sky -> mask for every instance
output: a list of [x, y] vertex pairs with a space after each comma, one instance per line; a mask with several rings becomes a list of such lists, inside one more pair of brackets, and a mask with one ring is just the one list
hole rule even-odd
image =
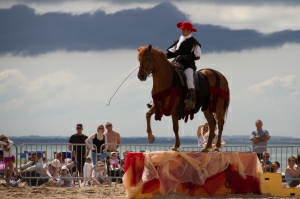
[[[192, 35], [202, 44], [202, 55], [200, 60], [195, 62], [198, 68], [212, 68], [224, 74], [229, 82], [231, 99], [228, 115], [225, 125], [223, 135], [250, 135], [255, 128], [255, 121], [260, 118], [263, 122], [263, 127], [269, 131], [270, 135], [300, 138], [298, 116], [300, 109], [299, 65], [300, 43], [300, 1], [223, 1], [219, 0], [189, 1], [153, 1], [121, 0], [105, 1], [81, 0], [65, 1], [12, 0], [0, 2], [0, 133], [10, 136], [38, 135], [43, 136], [68, 136], [75, 133], [76, 123], [82, 123], [84, 128], [83, 134], [90, 135], [96, 132], [97, 125], [112, 122], [114, 130], [120, 133], [122, 137], [146, 137], [146, 104], [151, 101], [152, 78], [142, 83], [137, 77], [137, 47], [151, 44], [164, 52], [180, 35], [180, 31], [175, 25], [182, 21], [190, 21], [198, 31]], [[193, 120], [186, 123], [180, 120], [180, 136], [196, 136], [197, 127], [205, 121], [202, 111], [198, 112]], [[172, 123], [171, 118], [163, 116], [162, 121], [151, 120], [154, 135], [173, 138]]]

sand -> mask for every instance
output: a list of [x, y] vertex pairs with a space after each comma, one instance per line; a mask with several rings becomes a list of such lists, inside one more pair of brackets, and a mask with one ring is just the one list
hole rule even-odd
[[[122, 184], [116, 184], [99, 186], [80, 187], [78, 186], [65, 188], [57, 187], [50, 183], [47, 183], [39, 187], [30, 187], [22, 185], [15, 187], [10, 187], [0, 186], [0, 198], [10, 199], [23, 198], [32, 199], [37, 198], [42, 199], [51, 198], [64, 199], [68, 198], [73, 199], [82, 199], [86, 198], [93, 199], [125, 199], [126, 197], [124, 188]], [[272, 197], [268, 195], [244, 194], [232, 194], [225, 197], [226, 198], [259, 198], [280, 199], [284, 198], [278, 197]], [[197, 199], [201, 197], [195, 197], [171, 193], [165, 197], [158, 195], [155, 196], [151, 199]], [[300, 198], [300, 197], [288, 197], [293, 199]], [[4, 180], [0, 180], [0, 184], [4, 182]], [[209, 197], [212, 198], [222, 198], [220, 197]]]

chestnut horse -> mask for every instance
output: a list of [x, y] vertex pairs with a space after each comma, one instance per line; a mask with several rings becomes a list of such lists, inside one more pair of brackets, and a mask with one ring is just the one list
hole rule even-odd
[[[180, 90], [177, 86], [176, 88], [172, 87], [173, 79], [174, 66], [166, 57], [164, 52], [153, 48], [149, 45], [138, 48], [138, 59], [140, 63], [138, 74], [138, 78], [142, 81], [145, 81], [150, 74], [152, 74], [153, 80], [152, 95], [154, 103], [146, 114], [148, 140], [149, 144], [154, 142], [155, 138], [152, 132], [150, 121], [152, 115], [158, 111], [162, 111], [167, 116], [171, 115], [173, 124], [173, 130], [175, 134], [175, 143], [171, 150], [179, 151], [180, 145], [180, 139], [178, 134], [179, 130], [178, 119], [178, 106], [182, 97]], [[215, 150], [218, 151], [221, 145], [221, 138], [229, 103], [229, 89], [227, 80], [220, 72], [209, 69], [204, 69], [196, 72], [198, 73], [202, 73], [206, 76], [210, 86], [210, 96], [208, 95], [209, 104], [207, 110], [204, 110], [204, 114], [210, 129], [208, 142], [206, 148], [201, 151], [209, 151], [212, 147], [212, 141], [215, 136], [214, 130], [217, 122], [218, 126], [218, 139]], [[164, 96], [162, 100], [156, 100], [153, 96]], [[215, 106], [213, 111], [211, 106], [214, 96], [215, 98]], [[201, 90], [196, 92], [197, 99], [200, 96]], [[219, 88], [214, 87], [217, 80], [219, 84]], [[224, 92], [227, 97], [223, 97], [219, 94]], [[160, 120], [160, 118], [155, 118], [156, 120]], [[174, 88], [170, 90], [171, 87]]]

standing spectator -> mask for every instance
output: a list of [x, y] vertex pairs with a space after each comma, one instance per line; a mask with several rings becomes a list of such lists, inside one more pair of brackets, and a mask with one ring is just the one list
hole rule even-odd
[[[105, 134], [104, 136], [104, 125], [102, 124], [100, 124], [97, 129], [97, 133], [93, 134], [88, 138], [85, 141], [85, 142], [90, 151], [91, 148], [89, 143], [92, 139], [93, 145], [92, 152], [92, 156], [93, 166], [97, 165], [96, 164], [98, 155], [103, 152], [106, 152], [108, 146], [107, 145], [107, 139]], [[97, 147], [95, 148], [94, 149], [94, 144]], [[102, 145], [102, 149], [101, 147]]]
[[0, 144], [2, 145], [1, 148], [3, 149], [4, 161], [5, 165], [4, 172], [4, 178], [7, 178], [7, 171], [9, 168], [9, 175], [10, 183], [15, 183], [15, 182], [12, 178], [14, 170], [14, 167], [15, 157], [11, 147], [14, 143], [13, 141], [9, 140], [8, 136], [2, 135], [0, 137]]
[[[77, 123], [76, 128], [77, 133], [72, 135], [69, 140], [68, 150], [74, 152], [75, 154], [75, 160], [77, 161], [77, 165], [79, 174], [82, 178], [83, 170], [83, 166], [89, 153], [89, 148], [87, 151], [86, 148], [85, 141], [88, 137], [82, 133], [83, 129], [83, 125], [82, 124], [78, 124]], [[80, 145], [77, 145], [78, 144]], [[85, 145], [82, 145], [83, 144]], [[83, 182], [83, 179], [82, 180]]]
[[208, 132], [209, 126], [208, 128], [208, 124], [207, 122], [203, 123], [205, 124], [199, 125], [197, 132], [198, 147], [198, 151], [200, 151], [204, 148], [203, 147], [205, 140], [204, 135]]
[[298, 179], [292, 179], [295, 178], [299, 178], [300, 174], [300, 170], [296, 167], [296, 158], [293, 156], [292, 156], [288, 158], [288, 165], [285, 171], [285, 177], [287, 182], [290, 187], [296, 187], [300, 183]]
[[270, 136], [268, 131], [264, 129], [262, 129], [263, 123], [261, 120], [257, 120], [255, 123], [257, 129], [252, 132], [251, 135], [250, 140], [252, 141], [253, 145], [253, 151], [256, 152], [259, 159], [259, 160], [262, 159], [262, 154], [265, 150], [266, 152], [267, 141], [271, 140], [270, 139]]
[[117, 151], [118, 148], [121, 141], [120, 135], [119, 133], [112, 130], [112, 123], [108, 122], [107, 122], [105, 126], [106, 126], [107, 131], [104, 135], [106, 136], [107, 140], [108, 147], [107, 148], [107, 152]]

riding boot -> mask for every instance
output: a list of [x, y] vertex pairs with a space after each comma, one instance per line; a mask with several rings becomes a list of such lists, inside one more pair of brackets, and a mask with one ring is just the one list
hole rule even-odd
[[195, 89], [191, 88], [190, 90], [189, 88], [189, 92], [186, 99], [185, 98], [184, 102], [187, 107], [189, 107], [189, 109], [193, 109], [195, 108], [195, 104], [196, 98]]

